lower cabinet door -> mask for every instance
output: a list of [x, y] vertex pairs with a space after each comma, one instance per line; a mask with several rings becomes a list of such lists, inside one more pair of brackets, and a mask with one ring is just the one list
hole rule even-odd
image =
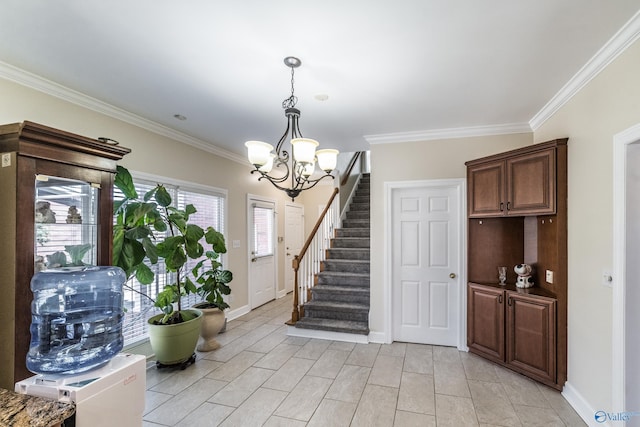
[[507, 302], [507, 349], [506, 360], [507, 364], [514, 366], [534, 377], [545, 380], [556, 381], [556, 359], [555, 355], [556, 343], [556, 300], [537, 296], [530, 296], [513, 292], [506, 292]]
[[472, 352], [479, 353], [488, 358], [496, 361], [503, 362], [505, 353], [504, 336], [504, 291], [500, 289], [496, 289], [470, 283], [468, 289], [468, 346]]

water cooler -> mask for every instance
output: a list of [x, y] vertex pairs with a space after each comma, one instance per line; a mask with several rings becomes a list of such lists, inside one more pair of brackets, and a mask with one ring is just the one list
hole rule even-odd
[[141, 427], [145, 403], [146, 375], [146, 361], [145, 356], [119, 353], [104, 366], [84, 373], [74, 375], [52, 374], [39, 374], [16, 383], [15, 388], [16, 392], [75, 404], [75, 427]]
[[146, 375], [146, 360], [144, 356], [123, 353], [122, 321], [124, 316], [122, 287], [126, 279], [124, 272], [116, 267], [88, 267], [82, 268], [47, 270], [36, 273], [30, 282], [34, 297], [32, 305], [31, 340], [26, 362], [28, 370], [38, 374], [15, 384], [15, 392], [76, 404], [75, 422], [65, 423], [81, 427], [141, 427], [145, 403]]

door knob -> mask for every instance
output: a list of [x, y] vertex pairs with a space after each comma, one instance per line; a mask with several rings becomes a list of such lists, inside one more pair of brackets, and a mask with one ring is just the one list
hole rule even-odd
[[251, 262], [256, 262], [257, 258], [253, 258], [252, 257]]
[[291, 254], [290, 253], [286, 253], [286, 256], [290, 256]]
[[451, 273], [450, 272], [449, 277], [452, 279], [456, 278], [456, 274], [455, 273]]

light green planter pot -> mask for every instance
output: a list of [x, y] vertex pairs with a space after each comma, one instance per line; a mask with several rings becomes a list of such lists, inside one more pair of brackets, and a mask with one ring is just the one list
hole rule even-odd
[[191, 319], [179, 324], [169, 325], [154, 325], [153, 321], [158, 320], [164, 316], [161, 314], [153, 317], [148, 320], [150, 341], [156, 360], [162, 364], [167, 365], [178, 364], [186, 361], [191, 357], [195, 350], [199, 338], [200, 326], [202, 319], [202, 311], [195, 309], [182, 310], [183, 315]]

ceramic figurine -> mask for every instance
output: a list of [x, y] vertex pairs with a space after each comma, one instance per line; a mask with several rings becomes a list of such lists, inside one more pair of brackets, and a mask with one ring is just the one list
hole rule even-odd
[[519, 264], [514, 267], [514, 272], [518, 275], [516, 285], [519, 288], [529, 288], [534, 286], [533, 278], [531, 276], [532, 269], [530, 265], [526, 264]]

